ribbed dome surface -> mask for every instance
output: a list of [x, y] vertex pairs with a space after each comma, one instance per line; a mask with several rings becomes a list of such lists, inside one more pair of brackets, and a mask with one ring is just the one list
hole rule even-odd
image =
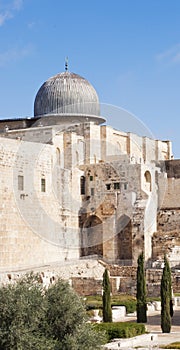
[[47, 80], [40, 88], [36, 96], [34, 106], [34, 116], [41, 116], [49, 114], [76, 114], [80, 114], [100, 116], [100, 111], [99, 100], [96, 92], [92, 85], [88, 81], [82, 77], [76, 74], [68, 72], [63, 72]]

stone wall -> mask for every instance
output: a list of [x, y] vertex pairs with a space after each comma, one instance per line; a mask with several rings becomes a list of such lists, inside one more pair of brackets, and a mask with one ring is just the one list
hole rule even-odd
[[[112, 267], [110, 267], [111, 273], [114, 275], [110, 275], [111, 289], [112, 295], [116, 295], [120, 293], [132, 295], [136, 296], [136, 271], [132, 267], [127, 270], [119, 269], [118, 268], [118, 272], [116, 266], [114, 272]], [[102, 294], [102, 279], [88, 278], [84, 277], [73, 277], [72, 280], [72, 286], [78, 294], [83, 295], [91, 295]], [[160, 289], [162, 273], [162, 269], [147, 269], [146, 271], [147, 293], [149, 297], [160, 297]], [[172, 272], [172, 285], [174, 293], [180, 293], [180, 276], [179, 272]], [[116, 275], [117, 272], [120, 275]]]
[[[71, 175], [77, 184], [80, 175], [77, 170], [59, 169], [57, 174], [53, 168], [56, 163], [56, 148], [49, 144], [43, 145], [31, 142], [22, 142], [19, 140], [13, 140], [1, 138], [0, 153], [0, 171], [1, 175], [0, 184], [0, 203], [1, 215], [0, 238], [0, 269], [28, 268], [56, 261], [62, 261], [66, 259], [74, 259], [79, 257], [78, 209], [76, 204], [80, 197], [79, 187], [76, 184], [73, 194], [73, 200], [72, 202]], [[57, 175], [61, 180], [59, 192], [55, 192], [57, 181]], [[19, 189], [19, 175], [23, 182]], [[42, 190], [42, 178], [45, 182], [45, 188]]]
[[82, 296], [95, 295], [102, 295], [102, 279], [87, 278], [75, 277], [71, 279], [72, 281], [72, 286], [75, 291], [80, 295]]
[[[22, 129], [10, 130], [2, 134], [0, 152], [0, 169], [1, 173], [0, 186], [0, 200], [1, 216], [0, 239], [0, 268], [20, 268], [69, 259], [74, 259], [79, 257], [81, 245], [88, 247], [86, 255], [97, 254], [111, 262], [129, 261], [133, 265], [137, 265], [137, 258], [142, 249], [145, 253], [145, 260], [151, 258], [151, 238], [156, 229], [156, 213], [158, 205], [158, 195], [156, 179], [157, 165], [149, 160], [169, 158], [170, 144], [167, 142], [156, 141], [136, 135], [117, 131], [110, 127], [94, 125], [93, 122], [68, 126], [54, 125], [45, 126], [47, 119], [42, 117], [42, 126], [39, 119], [31, 129], [26, 123]], [[86, 182], [85, 194], [81, 196], [80, 179], [83, 174]], [[24, 182], [22, 190], [18, 188], [19, 179]], [[89, 248], [90, 244], [96, 247], [95, 251]], [[14, 127], [20, 126], [22, 121], [17, 123]], [[80, 238], [79, 225], [82, 229]], [[121, 287], [125, 288], [122, 280]], [[89, 236], [94, 239], [88, 241]]]
[[165, 252], [167, 254], [171, 264], [171, 266], [179, 265], [180, 263], [179, 253], [180, 253], [180, 208], [173, 209], [161, 209], [157, 216], [157, 220], [158, 224], [157, 227], [158, 231], [154, 233], [152, 241], [152, 252], [153, 250], [152, 258], [155, 260], [162, 260]]
[[[102, 284], [104, 268], [107, 267], [110, 272], [110, 278], [112, 295], [123, 294], [136, 295], [136, 267], [122, 267], [115, 265], [108, 265], [101, 262], [101, 263], [96, 260], [81, 260], [83, 261], [60, 264], [52, 264], [47, 267], [35, 268], [33, 269], [35, 273], [39, 274], [41, 282], [45, 288], [56, 281], [59, 277], [69, 282], [70, 284], [78, 294], [82, 296], [91, 295], [102, 295]], [[148, 296], [156, 297], [160, 297], [160, 288], [162, 273], [162, 269], [154, 269], [146, 269], [146, 279]], [[9, 283], [13, 283], [30, 270], [19, 271], [0, 273], [0, 285], [4, 285]], [[180, 274], [179, 270], [172, 270], [172, 284], [174, 293], [180, 293]]]
[[178, 209], [162, 209], [158, 212], [157, 219], [157, 227], [158, 231], [160, 231], [164, 233], [169, 232], [180, 232], [180, 208], [176, 208]]
[[162, 198], [161, 209], [180, 209], [180, 195], [179, 197], [180, 189], [180, 160], [169, 160], [164, 163], [164, 170], [166, 171], [167, 175], [167, 179], [162, 190], [161, 189], [163, 195]]

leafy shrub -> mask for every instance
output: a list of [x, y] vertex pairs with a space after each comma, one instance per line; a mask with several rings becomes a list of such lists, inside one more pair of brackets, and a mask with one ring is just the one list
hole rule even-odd
[[104, 336], [104, 332], [97, 332], [90, 323], [86, 323], [87, 315], [81, 300], [67, 283], [59, 279], [46, 290], [39, 281], [38, 275], [29, 274], [23, 277], [15, 283], [0, 287], [0, 350], [15, 350], [19, 349], [48, 350], [90, 350], [101, 349], [101, 344], [103, 344], [108, 340]]
[[[118, 295], [112, 296], [111, 301], [111, 306], [125, 306], [126, 308], [127, 313], [132, 313], [136, 311], [136, 298], [134, 297], [133, 296], [120, 294], [121, 295]], [[102, 296], [100, 295], [96, 295], [94, 296], [87, 296], [86, 299], [85, 304], [86, 310], [98, 309], [102, 309]]]
[[162, 348], [167, 349], [180, 349], [180, 342], [175, 342], [164, 346], [162, 346]]
[[88, 312], [88, 310], [97, 309], [102, 309], [102, 296], [100, 295], [96, 295], [92, 296], [87, 296], [85, 302], [85, 307]]
[[95, 327], [98, 331], [105, 331], [106, 335], [107, 333], [108, 341], [110, 341], [111, 339], [118, 338], [128, 338], [143, 334], [145, 333], [145, 328], [144, 324], [140, 324], [129, 322], [116, 322], [114, 323], [104, 323], [96, 324]]
[[136, 300], [131, 300], [123, 301], [119, 300], [119, 302], [117, 301], [112, 301], [112, 304], [110, 305], [115, 306], [125, 306], [126, 308], [126, 312], [129, 313], [134, 313], [136, 310]]

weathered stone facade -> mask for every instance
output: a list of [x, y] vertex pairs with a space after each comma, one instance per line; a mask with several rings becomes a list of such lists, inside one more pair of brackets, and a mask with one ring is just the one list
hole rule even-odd
[[157, 230], [154, 234], [152, 243], [153, 249], [153, 253], [152, 258], [155, 260], [162, 260], [165, 252], [167, 253], [169, 258], [171, 262], [171, 266], [180, 266], [180, 160], [171, 160], [169, 161], [165, 161], [165, 168], [167, 176], [167, 179], [164, 185], [164, 195], [162, 199], [162, 203], [157, 215]]
[[[175, 258], [178, 254], [180, 225], [179, 221], [180, 161], [172, 159], [171, 143], [119, 131], [105, 125], [101, 125], [104, 121], [103, 117], [78, 113], [60, 113], [58, 108], [58, 113], [54, 112], [33, 118], [0, 121], [0, 203], [1, 213], [0, 236], [0, 267], [2, 271], [28, 268], [95, 255], [110, 263], [135, 266], [140, 252], [144, 251], [147, 264], [152, 259], [160, 259], [166, 249], [171, 260], [178, 262]], [[69, 72], [68, 77], [69, 88], [77, 89]], [[41, 101], [42, 108], [48, 104], [48, 96], [46, 101]], [[91, 88], [88, 84], [88, 99], [91, 94]], [[63, 98], [67, 101], [65, 97], [69, 92], [63, 91]], [[120, 286], [123, 290], [123, 279]], [[53, 106], [59, 103], [54, 101]]]

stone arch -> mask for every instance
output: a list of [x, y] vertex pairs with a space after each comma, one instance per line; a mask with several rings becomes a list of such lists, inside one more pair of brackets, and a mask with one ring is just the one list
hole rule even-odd
[[150, 192], [152, 189], [152, 188], [151, 173], [148, 171], [147, 170], [144, 174], [144, 180], [145, 190]]
[[117, 259], [122, 260], [132, 260], [132, 224], [131, 220], [128, 216], [124, 215], [118, 219], [117, 226], [117, 244], [116, 248], [117, 254]]
[[103, 227], [101, 219], [98, 216], [94, 215], [90, 215], [92, 216], [88, 217], [83, 226], [82, 233], [82, 254], [83, 256], [94, 255], [103, 256]]

